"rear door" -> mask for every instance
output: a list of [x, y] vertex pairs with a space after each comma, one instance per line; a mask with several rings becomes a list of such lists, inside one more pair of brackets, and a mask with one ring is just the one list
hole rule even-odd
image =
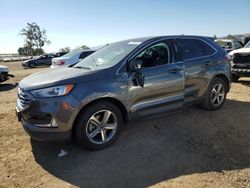
[[43, 65], [45, 61], [45, 55], [42, 56], [41, 56], [36, 60], [36, 64], [39, 65]]
[[184, 93], [185, 99], [183, 103], [187, 105], [192, 103], [198, 99], [199, 97], [203, 96], [206, 89], [208, 73], [209, 68], [212, 66], [213, 60], [213, 54], [217, 52], [216, 51], [212, 46], [205, 41], [201, 39], [195, 38], [183, 38], [185, 37], [178, 39], [177, 43], [182, 53], [182, 58], [184, 62], [185, 70], [185, 86]]
[[172, 48], [170, 41], [166, 40], [151, 45], [137, 54], [132, 61], [134, 61], [137, 59], [141, 59], [143, 62], [140, 69], [141, 72], [145, 77], [144, 87], [136, 86], [133, 81], [134, 77], [134, 73], [129, 73], [129, 98], [131, 107], [131, 111], [140, 115], [148, 115], [171, 111], [176, 110], [182, 108], [183, 104], [184, 96], [184, 69], [183, 62], [175, 62], [174, 56]]

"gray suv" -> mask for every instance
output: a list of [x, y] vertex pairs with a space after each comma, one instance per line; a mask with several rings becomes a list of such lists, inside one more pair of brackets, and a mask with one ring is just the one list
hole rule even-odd
[[72, 67], [53, 70], [34, 74], [23, 79], [19, 84], [18, 97], [16, 109], [18, 117], [27, 133], [34, 139], [44, 141], [65, 141], [75, 136], [80, 145], [91, 150], [97, 150], [105, 148], [115, 142], [120, 134], [123, 123], [132, 118], [146, 116], [175, 111], [189, 105], [201, 103], [206, 110], [217, 110], [222, 107], [230, 88], [231, 69], [227, 54], [222, 48], [207, 37], [193, 36], [186, 36], [168, 36], [133, 39], [110, 44], [89, 56]]

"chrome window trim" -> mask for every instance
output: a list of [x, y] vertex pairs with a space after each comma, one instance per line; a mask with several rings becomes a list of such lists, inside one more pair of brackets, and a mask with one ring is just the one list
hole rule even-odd
[[125, 59], [121, 66], [117, 69], [116, 74], [117, 75], [121, 74], [123, 73], [119, 72], [122, 67], [129, 61], [135, 57], [137, 55], [148, 47], [154, 44], [155, 43], [161, 42], [169, 39], [176, 39], [176, 37], [165, 37], [167, 38], [162, 38], [151, 42], [145, 46], [141, 49], [136, 52], [132, 56]]
[[173, 62], [178, 64], [180, 63], [189, 61], [196, 60], [204, 58], [213, 56], [214, 55], [218, 52], [218, 50], [206, 41], [204, 39], [197, 37], [191, 37], [181, 36], [177, 36], [175, 37], [167, 37], [156, 40], [151, 42], [138, 51], [130, 57], [126, 58], [120, 67], [117, 69], [116, 74], [117, 75], [122, 74], [122, 72], [119, 72], [124, 65], [130, 60], [132, 59], [138, 54], [142, 51], [144, 50], [151, 45], [155, 43], [160, 42], [167, 40], [174, 39], [192, 39], [199, 40], [205, 43], [213, 49], [214, 49], [214, 53], [210, 55], [198, 57], [176, 62]]

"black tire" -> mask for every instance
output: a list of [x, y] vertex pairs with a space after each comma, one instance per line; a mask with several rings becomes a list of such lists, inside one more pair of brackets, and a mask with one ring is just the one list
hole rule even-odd
[[37, 65], [33, 62], [32, 62], [30, 63], [29, 64], [29, 68], [35, 68], [36, 66]]
[[232, 74], [231, 81], [233, 82], [237, 82], [238, 81], [240, 77], [235, 74]]
[[[105, 101], [101, 101], [93, 104], [83, 111], [81, 113], [79, 116], [76, 126], [76, 137], [77, 141], [80, 145], [86, 149], [91, 150], [100, 150], [105, 148], [109, 146], [115, 142], [118, 138], [120, 134], [121, 129], [123, 122], [123, 118], [121, 113], [119, 109], [113, 104], [109, 102]], [[97, 113], [105, 110], [110, 111], [115, 116], [117, 123], [116, 130], [111, 139], [104, 143], [98, 144], [91, 141], [87, 134], [87, 131], [90, 125], [89, 126], [89, 121], [91, 117]], [[101, 140], [102, 135], [101, 134], [100, 136], [98, 132], [97, 139], [98, 137], [99, 136]], [[95, 128], [90, 134], [94, 132], [97, 128]], [[105, 134], [106, 135], [107, 134], [106, 129]]]
[[[220, 78], [214, 78], [211, 82], [208, 88], [206, 93], [205, 98], [202, 105], [205, 109], [210, 111], [219, 110], [223, 105], [226, 99], [227, 91], [228, 90], [227, 87], [228, 87], [225, 81], [226, 80], [224, 80]], [[222, 85], [224, 90], [224, 96], [223, 101], [221, 97], [221, 103], [215, 104], [213, 103], [213, 99], [214, 93], [213, 95], [213, 90], [217, 85]]]

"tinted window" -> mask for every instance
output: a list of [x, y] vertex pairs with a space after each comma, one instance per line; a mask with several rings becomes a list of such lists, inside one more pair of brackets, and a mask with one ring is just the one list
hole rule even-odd
[[187, 60], [195, 58], [197, 58], [205, 56], [211, 55], [216, 51], [213, 48], [204, 42], [200, 40], [196, 39], [180, 39], [179, 41], [179, 45], [182, 50], [183, 54], [183, 60]]

